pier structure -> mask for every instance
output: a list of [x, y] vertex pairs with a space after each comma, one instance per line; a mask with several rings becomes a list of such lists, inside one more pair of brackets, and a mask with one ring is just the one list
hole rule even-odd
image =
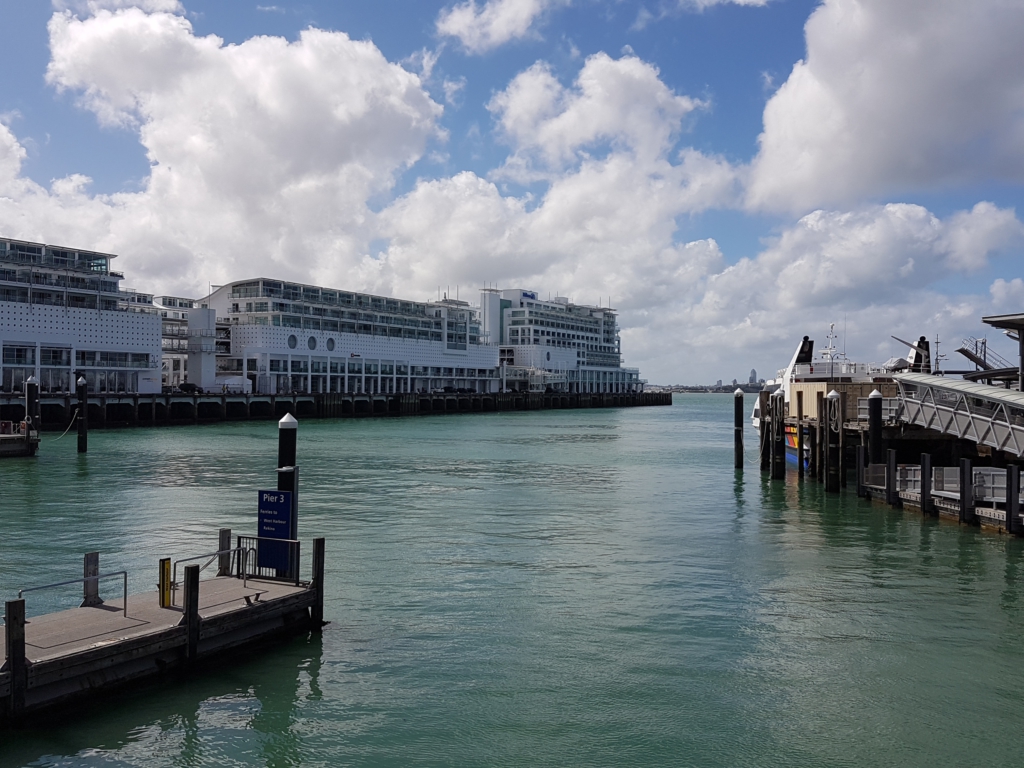
[[[235, 420], [276, 419], [287, 413], [300, 417], [333, 418], [443, 414], [529, 410], [624, 407], [671, 405], [671, 393], [634, 392], [626, 393], [509, 392], [505, 393], [465, 393], [451, 392], [387, 394], [341, 393], [273, 395], [228, 393], [186, 394], [69, 393], [44, 394], [40, 398], [40, 426], [45, 429], [65, 430], [73, 418], [81, 420], [80, 430], [110, 427], [180, 425]], [[16, 394], [0, 394], [0, 418], [20, 423], [25, 413], [24, 397]]]
[[[102, 571], [99, 552], [85, 553], [81, 578], [20, 588], [17, 598], [5, 601], [3, 637], [5, 651], [0, 672], [0, 722], [25, 723], [35, 712], [80, 701], [139, 680], [190, 669], [206, 658], [245, 648], [278, 636], [321, 630], [324, 625], [325, 539], [314, 538], [309, 579], [302, 580], [298, 516], [297, 420], [288, 414], [279, 423], [277, 490], [259, 491], [256, 534], [232, 536], [231, 529], [220, 529], [216, 550], [158, 560], [156, 591], [129, 595], [127, 570]], [[75, 607], [29, 618], [28, 605], [42, 591], [65, 590], [71, 586], [81, 588], [81, 602]], [[113, 582], [119, 589], [115, 596], [102, 597], [101, 587]]]
[[[777, 467], [786, 458], [798, 465], [797, 477], [824, 483], [826, 491], [837, 492], [852, 479], [859, 497], [901, 508], [916, 509], [926, 514], [949, 517], [965, 524], [993, 527], [1014, 535], [1024, 535], [1024, 522], [1020, 518], [1020, 467], [1024, 462], [1024, 395], [1017, 391], [923, 373], [897, 373], [892, 383], [880, 384], [865, 397], [850, 398], [849, 386], [838, 384], [825, 395], [817, 391], [808, 408], [796, 383], [788, 412], [779, 412], [778, 398], [761, 392], [761, 465], [773, 480], [787, 480], [787, 473]], [[785, 430], [786, 441], [778, 440], [779, 431]]]
[[[83, 578], [22, 589], [17, 599], [6, 601], [4, 629], [5, 658], [0, 671], [0, 721], [16, 720], [34, 712], [73, 701], [141, 679], [187, 668], [204, 658], [279, 636], [321, 629], [323, 622], [324, 539], [313, 540], [313, 570], [309, 580], [280, 578], [274, 571], [257, 567], [257, 549], [266, 543], [258, 536], [238, 536], [234, 546], [200, 555], [160, 561], [158, 591], [128, 595], [126, 571], [99, 572], [99, 553], [86, 553]], [[81, 583], [81, 605], [28, 619], [27, 609], [37, 590], [63, 588]], [[119, 589], [117, 597], [100, 599], [100, 586], [113, 580]], [[299, 542], [287, 542], [298, 556]], [[165, 566], [178, 580], [164, 577]], [[209, 566], [209, 578], [199, 578]]]

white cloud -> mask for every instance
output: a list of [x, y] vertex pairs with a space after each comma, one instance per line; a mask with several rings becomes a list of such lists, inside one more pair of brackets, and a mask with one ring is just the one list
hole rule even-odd
[[515, 150], [506, 167], [508, 173], [529, 176], [530, 172], [543, 169], [558, 171], [588, 156], [588, 151], [603, 143], [609, 144], [613, 150], [628, 151], [640, 162], [648, 162], [665, 155], [682, 129], [682, 119], [696, 108], [703, 106], [702, 102], [673, 93], [660, 79], [656, 68], [634, 56], [625, 56], [616, 60], [602, 53], [587, 58], [572, 89], [563, 87], [545, 63], [539, 62], [515, 77], [506, 90], [495, 95], [487, 106], [497, 119], [500, 133]]
[[965, 3], [954, 0], [825, 0], [806, 23], [807, 53], [766, 106], [759, 153], [753, 164], [748, 200], [756, 208], [797, 212], [824, 205], [846, 205], [912, 190], [998, 179], [1024, 181], [1024, 16], [1024, 4], [992, 0]]
[[1018, 277], [1008, 281], [1001, 278], [996, 279], [990, 287], [990, 292], [994, 309], [1010, 312], [1020, 312], [1024, 306], [1024, 280]]
[[482, 54], [511, 41], [522, 39], [535, 34], [534, 25], [549, 11], [555, 7], [569, 4], [570, 0], [486, 0], [482, 6], [478, 6], [476, 0], [467, 0], [459, 4], [445, 9], [438, 16], [436, 27], [439, 34], [457, 38], [470, 53]]
[[362, 267], [366, 242], [373, 237], [373, 213], [367, 201], [390, 190], [397, 175], [422, 156], [429, 141], [440, 133], [436, 122], [442, 108], [430, 99], [417, 76], [386, 60], [372, 43], [351, 40], [345, 34], [307, 29], [292, 43], [277, 37], [258, 37], [230, 46], [214, 36], [197, 37], [182, 16], [129, 9], [114, 11], [100, 10], [84, 21], [66, 13], [55, 14], [50, 23], [51, 61], [46, 78], [55, 87], [73, 92], [103, 122], [134, 127], [153, 167], [142, 192], [88, 197], [84, 179], [60, 180], [48, 192], [17, 175], [25, 151], [7, 130], [0, 167], [17, 203], [4, 209], [0, 223], [13, 236], [53, 241], [68, 233], [65, 241], [125, 254], [125, 267], [139, 284], [172, 283], [165, 288], [188, 292], [207, 284], [262, 272], [352, 283]]

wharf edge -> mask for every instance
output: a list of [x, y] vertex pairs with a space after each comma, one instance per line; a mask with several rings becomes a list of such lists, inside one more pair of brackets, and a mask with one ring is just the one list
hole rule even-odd
[[[276, 395], [208, 394], [143, 394], [89, 393], [87, 401], [87, 416], [89, 428], [179, 425], [239, 420], [277, 419], [287, 413], [298, 417], [331, 418], [430, 415], [538, 410], [667, 406], [672, 404], [672, 392], [616, 393], [525, 393], [464, 393], [364, 394], [340, 393]], [[75, 393], [40, 394], [41, 427], [47, 430], [65, 430], [75, 413], [78, 402]], [[20, 421], [24, 414], [24, 397], [16, 393], [0, 395], [0, 419]]]

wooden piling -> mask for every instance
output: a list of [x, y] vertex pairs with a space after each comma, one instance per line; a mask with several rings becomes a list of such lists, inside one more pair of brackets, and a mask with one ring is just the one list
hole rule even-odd
[[99, 594], [99, 580], [96, 578], [99, 574], [99, 552], [92, 552], [84, 554], [83, 583], [83, 600], [80, 607], [94, 607], [102, 604]]
[[743, 393], [742, 389], [737, 388], [734, 393], [734, 468], [742, 470], [744, 462], [743, 440], [744, 402]]
[[4, 667], [10, 674], [10, 696], [8, 704], [8, 712], [11, 717], [16, 717], [24, 710], [27, 685], [27, 667], [25, 651], [25, 603], [24, 598], [5, 602], [5, 613], [6, 661]]
[[314, 603], [311, 607], [311, 626], [314, 631], [321, 631], [325, 623], [323, 619], [323, 613], [325, 582], [325, 538], [316, 538], [313, 543], [313, 560], [312, 564], [313, 574], [313, 585], [316, 591]]
[[817, 424], [808, 425], [809, 456], [808, 457], [808, 476], [816, 480], [818, 479], [817, 458], [818, 448], [817, 433], [818, 429]]
[[838, 393], [834, 390], [825, 398], [826, 408], [825, 432], [827, 439], [826, 462], [826, 492], [838, 493], [841, 489], [840, 460], [842, 423], [840, 412], [840, 399]]
[[783, 392], [781, 389], [771, 395], [771, 480], [785, 480], [785, 454], [786, 450], [785, 433], [785, 405]]
[[1006, 515], [1005, 528], [1008, 533], [1019, 536], [1021, 532], [1020, 509], [1020, 476], [1019, 467], [1014, 464], [1009, 464], [1006, 469]]
[[[217, 576], [231, 576], [231, 554], [230, 552], [232, 540], [230, 528], [219, 528], [218, 547], [219, 555]], [[238, 557], [242, 557], [241, 552]]]
[[856, 493], [857, 497], [861, 498], [865, 497], [866, 493], [863, 481], [866, 462], [866, 449], [864, 445], [857, 445], [856, 483]]
[[824, 427], [827, 423], [825, 408], [825, 400], [823, 392], [819, 391], [816, 394], [816, 412], [817, 416], [816, 431], [817, 452], [816, 457], [816, 476], [819, 482], [823, 483], [826, 479], [826, 460], [827, 444], [826, 435]]
[[798, 478], [803, 479], [805, 474], [804, 459], [804, 424], [803, 391], [797, 391], [797, 436], [796, 440], [797, 452]]
[[932, 477], [931, 454], [922, 452], [920, 461], [921, 475], [921, 508], [923, 513], [929, 515], [938, 513], [932, 501]]
[[771, 432], [769, 410], [769, 393], [762, 391], [759, 394], [759, 449], [760, 471], [766, 471], [770, 470], [770, 453], [771, 447], [770, 436]]
[[976, 522], [976, 518], [974, 512], [973, 489], [973, 469], [971, 461], [968, 457], [960, 460], [960, 489], [959, 522], [963, 523], [972, 524]]
[[77, 453], [86, 453], [88, 449], [88, 387], [85, 377], [80, 377], [77, 381], [78, 411], [77, 422], [77, 434], [78, 440]]
[[182, 623], [186, 628], [186, 658], [190, 661], [197, 658], [200, 635], [199, 594], [199, 582], [200, 568], [198, 564], [185, 566], [183, 597], [183, 614]]

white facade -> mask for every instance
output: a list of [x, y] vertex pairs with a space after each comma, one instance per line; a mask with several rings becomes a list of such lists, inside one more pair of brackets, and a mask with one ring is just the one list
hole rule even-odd
[[[239, 376], [251, 382], [255, 392], [270, 394], [296, 392], [398, 393], [443, 390], [489, 392], [498, 390], [498, 350], [480, 335], [479, 310], [462, 301], [415, 302], [261, 278], [227, 284], [197, 304], [215, 310], [218, 345], [222, 333], [230, 337], [230, 348], [217, 349], [215, 387]], [[209, 386], [190, 377], [191, 381], [208, 390]]]
[[502, 359], [508, 361], [505, 370], [506, 388], [525, 388], [587, 393], [642, 391], [643, 385], [637, 369], [622, 367], [617, 315], [613, 309], [575, 304], [562, 296], [548, 301], [539, 299], [536, 292], [519, 289], [509, 290], [486, 289], [482, 292], [481, 303], [482, 334], [502, 348]]
[[121, 290], [119, 284], [124, 275], [109, 270], [112, 255], [0, 238], [0, 390], [9, 393], [22, 391], [25, 379], [36, 376], [43, 394], [74, 391], [74, 383], [80, 375], [86, 377], [90, 392], [160, 393], [161, 327], [150, 296]]
[[168, 296], [154, 297], [153, 306], [161, 318], [162, 370], [161, 377], [163, 386], [175, 388], [187, 381], [188, 315], [194, 303], [192, 299]]

